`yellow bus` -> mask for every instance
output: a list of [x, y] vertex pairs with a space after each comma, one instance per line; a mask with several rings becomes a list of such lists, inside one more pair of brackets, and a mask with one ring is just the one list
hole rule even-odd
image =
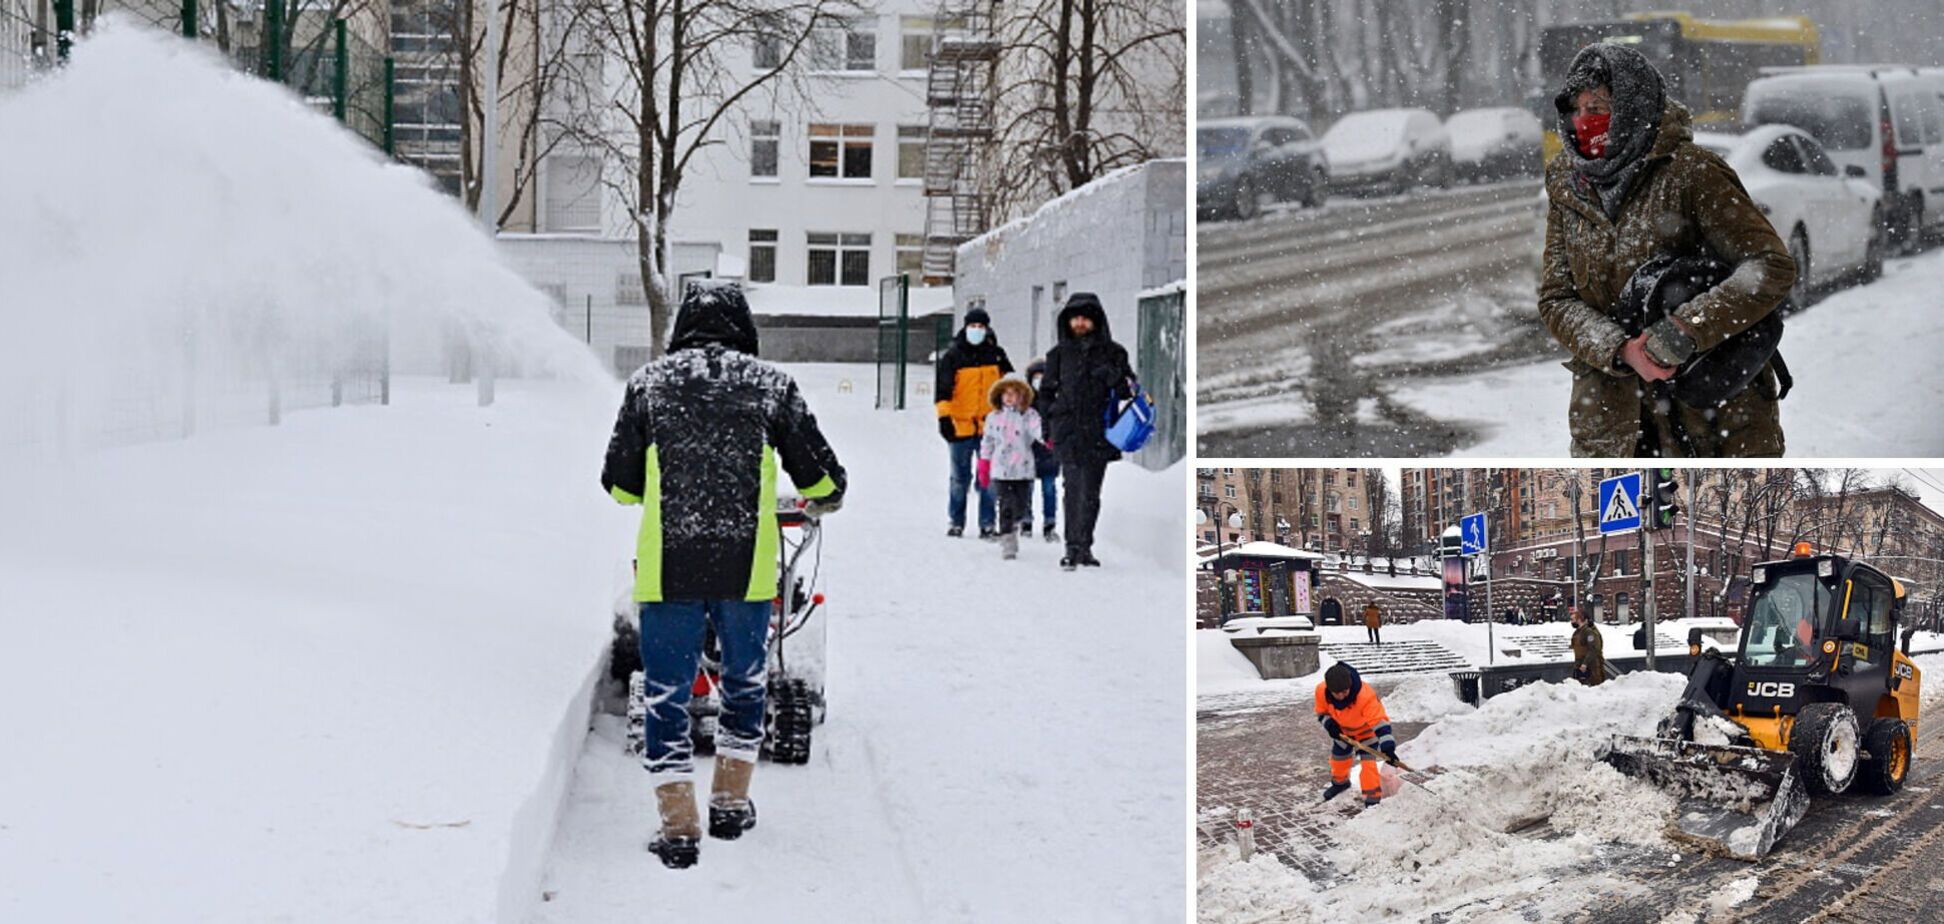
[[1746, 86], [1765, 67], [1819, 64], [1820, 40], [1816, 25], [1805, 16], [1780, 16], [1741, 20], [1702, 20], [1684, 12], [1651, 12], [1626, 15], [1622, 20], [1555, 25], [1542, 30], [1539, 47], [1543, 89], [1527, 99], [1527, 105], [1546, 127], [1542, 155], [1547, 162], [1561, 149], [1552, 97], [1564, 83], [1568, 66], [1580, 49], [1600, 41], [1634, 45], [1661, 71], [1668, 95], [1690, 108], [1698, 129], [1734, 130]]

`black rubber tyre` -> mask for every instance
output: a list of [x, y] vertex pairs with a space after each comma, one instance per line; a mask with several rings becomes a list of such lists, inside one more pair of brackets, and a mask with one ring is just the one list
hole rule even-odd
[[1865, 260], [1860, 279], [1862, 283], [1867, 284], [1879, 280], [1883, 274], [1885, 256], [1888, 246], [1879, 207], [1871, 216], [1872, 235], [1867, 246]]
[[1840, 794], [1848, 790], [1857, 777], [1860, 766], [1860, 735], [1855, 714], [1847, 705], [1835, 703], [1813, 703], [1804, 707], [1798, 715], [1790, 736], [1789, 749], [1796, 754], [1799, 772], [1812, 795]]
[[1303, 200], [1304, 205], [1311, 208], [1320, 208], [1325, 204], [1328, 193], [1328, 179], [1325, 172], [1321, 168], [1312, 172], [1309, 186], [1305, 193]]
[[625, 683], [632, 673], [642, 669], [638, 633], [631, 629], [618, 628], [611, 643], [611, 655], [608, 675], [613, 679]]
[[1240, 221], [1254, 218], [1260, 211], [1259, 195], [1254, 179], [1246, 175], [1237, 180], [1233, 196], [1232, 212]]
[[1869, 726], [1863, 740], [1864, 750], [1871, 756], [1862, 763], [1859, 784], [1868, 792], [1880, 795], [1894, 794], [1902, 788], [1908, 773], [1912, 756], [1912, 746], [1908, 726], [1902, 720], [1893, 718], [1877, 718]]
[[764, 749], [765, 754], [774, 764], [808, 764], [815, 721], [813, 694], [805, 680], [791, 679], [770, 685], [766, 702]]

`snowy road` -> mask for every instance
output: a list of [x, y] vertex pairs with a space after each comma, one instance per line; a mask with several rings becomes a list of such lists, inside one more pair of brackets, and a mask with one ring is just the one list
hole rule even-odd
[[[1352, 216], [1368, 223], [1369, 238], [1349, 237], [1330, 212], [1273, 216], [1240, 229], [1202, 232], [1198, 328], [1198, 448], [1207, 456], [1559, 456], [1568, 452], [1567, 409], [1570, 377], [1560, 365], [1566, 356], [1532, 315], [1536, 225], [1515, 234], [1516, 207], [1533, 204], [1511, 192], [1532, 187], [1509, 184], [1433, 199], [1385, 199]], [[1789, 457], [1927, 457], [1944, 453], [1944, 419], [1924, 408], [1923, 399], [1944, 393], [1944, 316], [1935, 311], [1944, 276], [1944, 252], [1889, 259], [1881, 281], [1825, 293], [1807, 309], [1789, 317], [1781, 350], [1797, 383], [1781, 409]], [[1512, 196], [1493, 206], [1490, 195]]]
[[1056, 569], [1060, 546], [1034, 541], [1008, 564], [989, 543], [943, 536], [944, 455], [926, 407], [902, 415], [871, 411], [868, 388], [840, 394], [839, 379], [869, 384], [869, 368], [809, 367], [793, 370], [850, 471], [852, 488], [844, 510], [828, 521], [824, 566], [830, 603], [830, 712], [807, 767], [760, 766], [752, 791], [761, 811], [759, 827], [738, 842], [706, 841], [699, 868], [665, 871], [643, 849], [654, 828], [652, 796], [638, 765], [623, 755], [619, 719], [601, 715], [583, 751], [533, 924], [687, 918], [715, 914], [798, 921], [1180, 920], [1184, 890], [1186, 679], [1178, 617], [1186, 608], [1185, 588], [1168, 564], [1179, 557], [1181, 469], [1157, 476], [1123, 463], [1111, 468], [1099, 550], [1105, 568], [1068, 574]]
[[[1944, 365], [1935, 360], [1944, 349], [1944, 314], [1938, 313], [1938, 292], [1944, 288], [1944, 250], [1889, 260], [1882, 281], [1831, 293], [1807, 309], [1788, 318], [1781, 350], [1796, 380], [1795, 390], [1780, 404], [1789, 457], [1930, 457], [1944, 454], [1944, 419], [1928, 403], [1944, 393]], [[1394, 388], [1390, 399], [1477, 433], [1479, 440], [1461, 450], [1479, 456], [1558, 456], [1569, 451], [1566, 424], [1570, 377], [1555, 361], [1541, 361], [1453, 377], [1425, 379]]]
[[1385, 384], [1402, 377], [1444, 374], [1545, 354], [1552, 346], [1532, 314], [1532, 262], [1541, 212], [1537, 183], [1524, 181], [1369, 200], [1334, 201], [1324, 210], [1281, 213], [1254, 222], [1211, 227], [1198, 231], [1198, 391], [1201, 452], [1212, 455], [1414, 455], [1449, 451], [1466, 440], [1466, 434], [1385, 399]]

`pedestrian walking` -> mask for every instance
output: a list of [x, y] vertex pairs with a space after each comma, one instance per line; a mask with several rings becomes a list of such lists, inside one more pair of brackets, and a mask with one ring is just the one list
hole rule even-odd
[[1369, 643], [1374, 645], [1381, 644], [1380, 631], [1382, 624], [1382, 613], [1375, 599], [1371, 599], [1363, 610], [1363, 622], [1366, 627]]
[[[1052, 449], [1050, 438], [1036, 442], [1033, 446], [1037, 479], [1041, 497], [1042, 521], [1041, 536], [1049, 543], [1060, 541], [1057, 526], [1059, 506], [1058, 480], [1060, 464]], [[1037, 357], [1026, 366], [1027, 382], [1038, 394], [1046, 366], [1044, 357]], [[1022, 532], [1031, 535], [1030, 509]]]
[[[1572, 383], [1568, 414], [1572, 455], [1611, 457], [1780, 457], [1785, 449], [1777, 404], [1785, 390], [1778, 362], [1771, 361], [1741, 390], [1708, 407], [1691, 407], [1673, 398], [1665, 384], [1692, 358], [1716, 347], [1776, 311], [1799, 271], [1780, 237], [1721, 157], [1693, 143], [1688, 109], [1666, 96], [1661, 76], [1647, 58], [1630, 46], [1597, 42], [1579, 51], [1554, 102], [1564, 149], [1546, 167], [1545, 186], [1549, 202], [1537, 311], [1551, 333], [1569, 352]], [[1732, 268], [1731, 275], [1636, 334], [1621, 295], [1638, 269], [1658, 257], [1710, 257]]]
[[756, 358], [759, 337], [744, 296], [734, 283], [692, 283], [677, 310], [667, 354], [630, 376], [603, 466], [602, 487], [619, 503], [643, 506], [634, 588], [646, 697], [643, 762], [657, 800], [661, 828], [648, 848], [669, 868], [689, 867], [698, 860], [701, 829], [694, 791], [689, 702], [707, 630], [713, 629], [720, 651], [721, 712], [717, 728], [708, 829], [711, 836], [734, 840], [756, 823], [749, 787], [763, 737], [771, 602], [777, 591], [779, 530], [774, 504], [776, 470], [788, 475], [817, 517], [839, 509], [847, 478], [792, 377]]
[[1019, 535], [1022, 529], [1030, 532], [1031, 514], [1031, 491], [1036, 474], [1033, 447], [1044, 438], [1041, 417], [1033, 407], [1035, 392], [1023, 377], [1013, 373], [994, 383], [989, 391], [989, 400], [992, 410], [986, 418], [979, 452], [978, 479], [982, 490], [994, 490], [998, 497], [1002, 557], [1009, 560], [1017, 557]]
[[1578, 608], [1571, 610], [1571, 618], [1574, 629], [1571, 638], [1571, 648], [1574, 658], [1574, 677], [1584, 685], [1595, 686], [1605, 682], [1605, 664], [1603, 654], [1603, 638], [1598, 628]]
[[1107, 412], [1116, 400], [1131, 394], [1135, 379], [1124, 348], [1112, 339], [1104, 309], [1095, 294], [1082, 292], [1071, 295], [1056, 320], [1058, 341], [1049, 352], [1039, 400], [1061, 468], [1061, 479], [1065, 493], [1066, 555], [1060, 562], [1064, 570], [1101, 564], [1092, 551], [1106, 465], [1121, 458], [1121, 452], [1105, 439]]
[[974, 488], [973, 468], [988, 407], [988, 393], [993, 383], [1014, 369], [991, 329], [988, 311], [977, 307], [967, 310], [964, 323], [940, 358], [935, 371], [935, 404], [940, 434], [948, 445], [950, 467], [947, 536], [960, 537], [966, 528], [968, 491], [977, 490], [979, 535], [986, 540], [997, 537], [996, 506], [992, 491]]
[[[1322, 793], [1323, 800], [1328, 801], [1347, 790], [1354, 749], [1349, 742], [1355, 741], [1383, 754], [1387, 761], [1396, 763], [1396, 743], [1387, 713], [1376, 691], [1363, 681], [1357, 671], [1349, 663], [1340, 661], [1325, 671], [1325, 680], [1317, 685], [1314, 698], [1317, 718], [1332, 742], [1329, 765], [1332, 782]], [[1360, 761], [1359, 783], [1367, 807], [1377, 805], [1382, 799], [1381, 779], [1378, 767], [1366, 757]]]

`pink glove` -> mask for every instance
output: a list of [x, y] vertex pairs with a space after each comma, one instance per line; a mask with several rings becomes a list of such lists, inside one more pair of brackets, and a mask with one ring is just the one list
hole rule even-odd
[[1620, 358], [1644, 380], [1650, 382], [1667, 380], [1675, 374], [1675, 369], [1658, 364], [1646, 353], [1645, 344], [1648, 335], [1643, 333], [1624, 343], [1620, 351]]
[[983, 491], [989, 488], [991, 479], [991, 459], [982, 458], [978, 460], [976, 478], [979, 489]]

